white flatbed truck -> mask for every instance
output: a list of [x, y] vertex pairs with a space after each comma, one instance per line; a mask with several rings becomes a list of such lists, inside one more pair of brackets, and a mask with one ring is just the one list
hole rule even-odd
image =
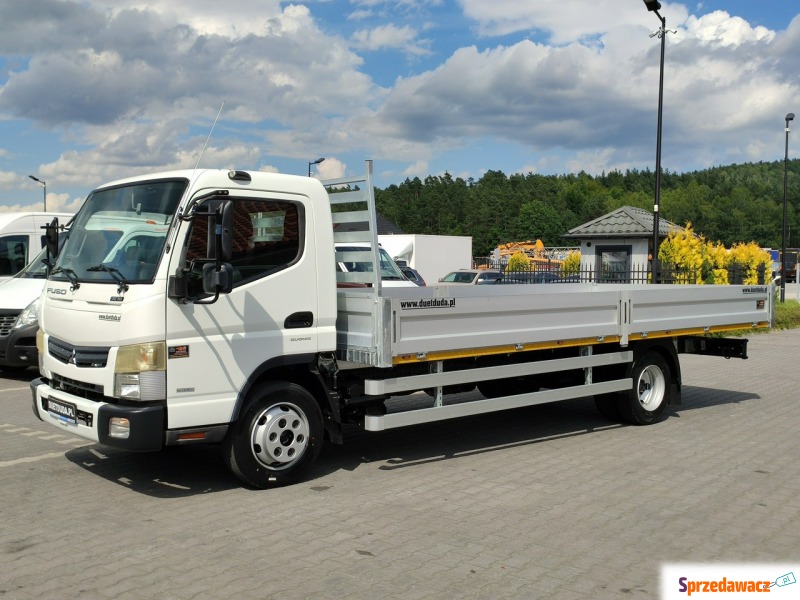
[[[364, 176], [322, 182], [309, 178], [259, 172], [203, 170], [164, 173], [112, 182], [92, 192], [75, 218], [43, 292], [37, 341], [41, 376], [31, 383], [33, 411], [41, 420], [97, 443], [133, 451], [156, 451], [170, 444], [219, 443], [230, 471], [251, 487], [268, 488], [299, 480], [317, 457], [325, 437], [341, 444], [346, 423], [374, 431], [592, 395], [604, 415], [640, 425], [660, 420], [667, 405], [680, 403], [680, 352], [746, 358], [746, 339], [707, 337], [709, 333], [772, 324], [774, 286], [714, 286], [570, 283], [562, 285], [383, 287], [379, 275], [371, 160]], [[147, 243], [98, 262], [104, 237], [113, 237], [117, 218], [127, 232], [137, 220]], [[426, 390], [430, 399], [410, 410], [387, 410], [387, 399]], [[335, 264], [344, 260], [372, 263], [373, 269], [362, 272], [337, 272]], [[470, 402], [450, 402], [450, 394], [477, 387], [484, 397]], [[368, 243], [364, 251], [341, 256], [334, 243]]]

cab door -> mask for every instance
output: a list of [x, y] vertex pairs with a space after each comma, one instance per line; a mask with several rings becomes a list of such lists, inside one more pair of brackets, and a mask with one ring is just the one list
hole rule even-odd
[[229, 422], [240, 390], [250, 376], [271, 359], [288, 355], [314, 354], [317, 347], [316, 320], [318, 297], [314, 237], [308, 233], [303, 201], [278, 197], [264, 198], [231, 198], [234, 214], [232, 266], [233, 270], [233, 290], [210, 303], [213, 298], [203, 294], [201, 285], [202, 259], [208, 255], [209, 233], [207, 216], [183, 224], [177, 240], [184, 240], [182, 248], [172, 255], [171, 274], [184, 265], [187, 269], [189, 301], [168, 298], [166, 311], [168, 359], [167, 366], [168, 428], [173, 429]]

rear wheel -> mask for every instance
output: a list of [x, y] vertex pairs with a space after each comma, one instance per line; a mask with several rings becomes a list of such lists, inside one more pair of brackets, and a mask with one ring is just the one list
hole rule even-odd
[[632, 424], [645, 425], [658, 421], [662, 416], [670, 399], [671, 387], [671, 371], [666, 361], [660, 354], [651, 351], [644, 354], [635, 363], [632, 372], [633, 387], [630, 391], [620, 394], [617, 405], [621, 417]]
[[316, 401], [309, 392], [297, 384], [285, 382], [276, 382], [259, 387], [237, 422], [232, 425], [223, 443], [223, 456], [230, 470], [242, 481], [256, 488], [269, 488], [288, 484], [298, 480], [316, 460], [321, 448], [323, 433], [322, 417]]

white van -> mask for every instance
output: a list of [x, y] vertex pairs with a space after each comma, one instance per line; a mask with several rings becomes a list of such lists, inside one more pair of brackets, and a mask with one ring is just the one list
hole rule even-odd
[[42, 249], [38, 255], [24, 268], [11, 278], [6, 278], [0, 286], [0, 370], [8, 372], [17, 372], [38, 364], [38, 356], [35, 340], [38, 324], [37, 314], [38, 310], [38, 300], [46, 282], [46, 265], [42, 261], [46, 256], [46, 249]]
[[45, 233], [43, 227], [51, 222], [54, 217], [59, 217], [59, 225], [64, 225], [74, 215], [67, 213], [23, 212], [16, 212], [12, 213], [0, 213], [0, 281], [5, 280], [19, 272], [29, 263], [30, 259], [37, 255], [42, 247], [41, 237]]
[[[38, 364], [38, 353], [35, 342], [38, 325], [38, 302], [46, 282], [47, 266], [43, 261], [47, 256], [47, 248], [42, 248], [39, 253], [31, 262], [15, 275], [0, 282], [0, 371], [17, 372]], [[160, 234], [162, 240], [169, 224], [159, 224], [150, 218], [143, 223], [119, 217], [114, 223], [114, 227], [109, 227], [110, 213], [98, 213], [86, 228], [81, 244], [92, 249], [81, 253], [98, 265], [88, 269], [99, 276], [105, 271], [109, 270], [117, 274], [112, 276], [122, 282], [135, 281], [152, 278], [158, 257], [151, 254], [153, 236]], [[59, 246], [63, 243], [66, 233], [59, 233]], [[59, 219], [59, 225], [66, 223], [72, 215], [66, 215], [64, 220]]]

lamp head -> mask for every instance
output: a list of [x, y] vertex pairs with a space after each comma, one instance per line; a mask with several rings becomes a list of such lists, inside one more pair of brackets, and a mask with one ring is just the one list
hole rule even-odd
[[657, 0], [643, 0], [648, 10], [649, 11], [654, 12], [652, 11], [657, 11], [661, 9], [661, 5], [659, 1]]
[[793, 114], [795, 113], [788, 113], [785, 118], [786, 122], [788, 123], [788, 122], [793, 120], [795, 115]]

